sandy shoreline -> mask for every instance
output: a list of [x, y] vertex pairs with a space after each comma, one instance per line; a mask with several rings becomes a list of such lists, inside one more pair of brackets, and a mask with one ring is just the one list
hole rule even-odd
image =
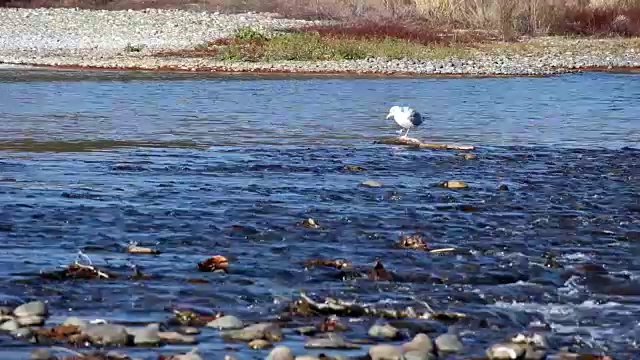
[[[569, 73], [593, 71], [640, 72], [640, 39], [574, 39], [555, 37], [535, 38], [512, 44], [498, 43], [480, 48], [467, 58], [415, 59], [389, 60], [377, 58], [357, 60], [325, 61], [228, 62], [205, 57], [194, 57], [188, 51], [207, 41], [228, 36], [241, 26], [250, 26], [269, 31], [305, 25], [311, 22], [278, 18], [275, 14], [258, 14], [252, 13], [228, 15], [201, 12], [170, 10], [114, 11], [64, 9], [0, 9], [0, 18], [5, 19], [0, 25], [0, 65], [31, 65], [43, 68], [107, 70], [131, 70], [209, 72], [229, 74], [245, 73], [260, 74], [335, 75], [358, 76], [435, 76], [458, 77], [545, 76]], [[166, 50], [178, 55], [166, 56]], [[140, 50], [127, 51], [132, 47]]]

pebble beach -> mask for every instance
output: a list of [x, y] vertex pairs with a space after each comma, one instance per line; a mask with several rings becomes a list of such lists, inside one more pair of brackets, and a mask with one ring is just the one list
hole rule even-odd
[[0, 62], [6, 66], [15, 64], [66, 67], [151, 70], [174, 70], [220, 72], [318, 73], [373, 74], [509, 76], [514, 75], [549, 75], [590, 70], [637, 70], [640, 66], [640, 51], [618, 39], [585, 40], [581, 39], [537, 38], [523, 41], [539, 49], [534, 53], [520, 52], [513, 55], [497, 51], [490, 53], [479, 53], [472, 59], [451, 58], [428, 60], [411, 59], [389, 60], [374, 58], [357, 60], [329, 61], [226, 62], [204, 57], [176, 56], [156, 56], [159, 52], [188, 50], [212, 40], [227, 37], [240, 27], [249, 26], [264, 32], [309, 25], [311, 21], [281, 18], [276, 14], [260, 13], [229, 14], [195, 11], [150, 9], [137, 11], [130, 10], [122, 11], [65, 9], [21, 9], [5, 8], [0, 11]]

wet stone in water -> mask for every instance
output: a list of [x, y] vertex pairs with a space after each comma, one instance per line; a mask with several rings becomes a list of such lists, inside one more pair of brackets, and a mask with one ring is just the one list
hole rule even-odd
[[388, 324], [381, 325], [375, 324], [369, 328], [368, 333], [369, 336], [375, 338], [396, 339], [401, 335], [398, 329]]
[[493, 345], [486, 350], [486, 356], [491, 360], [510, 360], [523, 359], [525, 354], [525, 347], [519, 344], [507, 343], [499, 343]]
[[375, 345], [370, 348], [368, 353], [372, 360], [399, 360], [403, 359], [403, 354], [400, 348], [396, 346], [384, 344]]
[[156, 346], [160, 344], [161, 340], [159, 334], [159, 324], [151, 324], [141, 329], [136, 329], [134, 332], [134, 337], [133, 341], [135, 345], [142, 346]]
[[448, 333], [440, 335], [434, 340], [436, 348], [439, 353], [445, 353], [449, 352], [454, 353], [459, 353], [463, 351], [463, 345], [457, 335]]
[[14, 331], [20, 328], [20, 324], [15, 319], [11, 319], [11, 320], [6, 321], [0, 325], [0, 330], [7, 331]]
[[289, 348], [285, 346], [277, 346], [270, 352], [266, 359], [267, 360], [294, 360], [294, 356], [293, 353], [290, 348]]
[[365, 187], [376, 188], [382, 187], [384, 185], [380, 182], [375, 180], [366, 180], [361, 183], [361, 186]]
[[195, 336], [187, 335], [182, 334], [174, 331], [164, 331], [166, 332], [160, 331], [162, 332], [158, 332], [158, 336], [159, 336], [161, 341], [166, 343], [177, 344], [194, 344], [198, 342]]
[[230, 330], [221, 334], [222, 337], [232, 340], [245, 341], [247, 342], [258, 339], [263, 339], [271, 341], [278, 341], [282, 340], [283, 336], [282, 330], [280, 328], [277, 324], [267, 323], [260, 323], [258, 324], [251, 325], [239, 330]]
[[220, 329], [240, 329], [244, 327], [244, 323], [236, 317], [232, 315], [225, 315], [208, 323], [205, 326]]
[[272, 345], [269, 341], [262, 339], [255, 339], [257, 340], [253, 340], [248, 343], [248, 346], [253, 349], [263, 349], [267, 348], [272, 347]]
[[356, 165], [345, 165], [344, 168], [346, 170], [354, 172], [359, 172], [364, 170], [364, 168], [360, 166]]
[[80, 328], [84, 328], [89, 325], [89, 321], [73, 316], [68, 317], [64, 320], [63, 325], [71, 325], [76, 326]]
[[45, 322], [45, 317], [36, 315], [33, 315], [29, 316], [17, 317], [16, 319], [20, 325], [21, 326], [40, 326], [44, 324]]
[[410, 341], [403, 344], [402, 348], [405, 352], [409, 351], [434, 352], [434, 346], [433, 342], [430, 337], [426, 334], [422, 333], [418, 333]]
[[26, 303], [17, 307], [13, 312], [16, 317], [40, 316], [43, 317], [48, 315], [48, 310], [47, 306], [44, 302], [40, 301], [35, 301]]
[[30, 355], [29, 360], [53, 360], [57, 359], [51, 352], [49, 349], [44, 348], [40, 348], [32, 351]]
[[111, 324], [100, 324], [98, 325], [90, 325], [82, 330], [82, 334], [88, 337], [92, 343], [98, 345], [121, 346], [128, 344], [129, 335], [124, 326]]
[[358, 349], [361, 347], [356, 344], [348, 342], [340, 336], [333, 334], [326, 337], [322, 337], [310, 339], [304, 344], [305, 348], [315, 348], [338, 349]]

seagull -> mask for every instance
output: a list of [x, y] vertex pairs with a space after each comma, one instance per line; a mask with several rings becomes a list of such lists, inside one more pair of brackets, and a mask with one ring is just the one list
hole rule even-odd
[[[413, 109], [409, 107], [392, 106], [390, 109], [386, 119], [394, 118], [397, 124], [407, 131], [400, 138], [407, 138], [408, 131], [412, 128], [417, 127], [423, 122], [421, 114]], [[402, 133], [402, 128], [399, 132]]]

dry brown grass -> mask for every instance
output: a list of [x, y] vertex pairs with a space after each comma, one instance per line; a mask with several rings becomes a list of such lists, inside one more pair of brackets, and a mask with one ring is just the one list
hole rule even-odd
[[0, 0], [0, 6], [31, 7], [70, 7], [108, 9], [167, 8], [194, 9], [228, 12], [256, 11], [276, 12], [288, 17], [344, 20], [355, 23], [364, 20], [375, 20], [383, 24], [411, 20], [430, 28], [490, 30], [499, 32], [505, 40], [524, 34], [599, 35], [640, 36], [640, 0], [269, 0], [106, 0]]

